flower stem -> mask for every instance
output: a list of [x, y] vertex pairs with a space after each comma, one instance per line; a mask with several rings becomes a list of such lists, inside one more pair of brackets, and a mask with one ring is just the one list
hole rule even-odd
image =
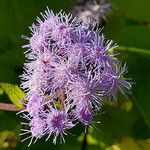
[[0, 103], [0, 110], [13, 111], [20, 111], [24, 109], [25, 108], [20, 108], [12, 104]]
[[85, 132], [84, 137], [82, 144], [82, 146], [81, 150], [87, 150], [87, 136], [88, 132], [89, 131]]
[[64, 107], [65, 95], [65, 89], [60, 89], [60, 101], [61, 99], [60, 107], [61, 111]]

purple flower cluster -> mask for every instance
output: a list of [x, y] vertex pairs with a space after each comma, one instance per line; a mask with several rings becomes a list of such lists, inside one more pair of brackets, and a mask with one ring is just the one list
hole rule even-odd
[[21, 76], [22, 82], [21, 86], [26, 93], [25, 102], [25, 110], [21, 111], [21, 117], [27, 119], [28, 123], [21, 123], [24, 125], [28, 125], [29, 129], [22, 129], [23, 133], [20, 134], [23, 135], [30, 134], [22, 140], [30, 139], [29, 145], [47, 134], [47, 141], [52, 135], [53, 139], [53, 143], [56, 143], [58, 135], [60, 136], [61, 142], [64, 142], [64, 135], [66, 135], [69, 129], [74, 127], [79, 122], [86, 126], [90, 125], [96, 112], [101, 108], [101, 102], [105, 96], [112, 99], [116, 99], [117, 92], [119, 91], [123, 94], [130, 90], [131, 86], [122, 75], [127, 73], [126, 66], [120, 68], [120, 64], [117, 58], [116, 59], [111, 50], [116, 46], [112, 41], [105, 41], [104, 35], [99, 35], [99, 30], [94, 31], [84, 26], [80, 20], [73, 18], [71, 14], [66, 14], [62, 12], [55, 14], [48, 9], [42, 15], [43, 19], [37, 18], [37, 23], [32, 25], [31, 29], [32, 33], [31, 37], [22, 36], [29, 41], [29, 44], [22, 47], [27, 48], [26, 56], [27, 60], [24, 66], [24, 71]]
[[96, 0], [86, 0], [88, 1], [84, 0], [86, 1], [82, 2], [82, 5], [78, 6], [76, 6], [73, 10], [73, 14], [82, 20], [83, 24], [86, 26], [93, 26], [94, 22], [98, 25], [103, 25], [106, 20], [106, 18], [110, 12], [111, 12], [112, 8], [111, 4], [106, 0], [99, 0], [99, 4]]

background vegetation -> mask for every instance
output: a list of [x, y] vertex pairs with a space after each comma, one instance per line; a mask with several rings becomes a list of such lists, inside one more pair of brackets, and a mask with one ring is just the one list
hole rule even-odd
[[[44, 139], [39, 141], [35, 144], [27, 147], [28, 142], [20, 143], [21, 137], [19, 137], [20, 127], [20, 118], [13, 112], [4, 111], [0, 110], [0, 149], [5, 149], [24, 150], [28, 149], [35, 150], [47, 149], [52, 150], [78, 150], [86, 148], [88, 150], [150, 150], [150, 7], [150, 0], [110, 0], [114, 9], [107, 19], [105, 27], [103, 31], [107, 39], [112, 39], [121, 46], [116, 49], [120, 54], [120, 58], [123, 62], [127, 62], [129, 69], [129, 75], [136, 84], [133, 85], [132, 94], [128, 96], [128, 99], [119, 96], [118, 101], [114, 103], [105, 103], [103, 110], [95, 118], [96, 121], [100, 120], [101, 124], [93, 124], [94, 128], [89, 130], [89, 133], [85, 136], [83, 127], [79, 125], [70, 132], [76, 135], [74, 136], [70, 135], [66, 136], [66, 143], [62, 145], [58, 143], [56, 146], [51, 143], [51, 141], [45, 142]], [[19, 107], [21, 107], [18, 101], [24, 94], [19, 88], [20, 81], [18, 77], [21, 74], [24, 60], [23, 49], [20, 47], [27, 42], [21, 38], [22, 34], [27, 35], [31, 34], [28, 28], [35, 20], [36, 16], [39, 16], [40, 12], [44, 11], [48, 5], [50, 9], [58, 12], [61, 8], [68, 13], [76, 4], [76, 2], [72, 0], [0, 0], [0, 102], [13, 103]]]

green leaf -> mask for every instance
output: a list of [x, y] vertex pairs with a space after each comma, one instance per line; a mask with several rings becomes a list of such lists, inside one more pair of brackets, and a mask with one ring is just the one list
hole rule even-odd
[[119, 47], [118, 46], [117, 51], [119, 51], [121, 55], [120, 57], [121, 57], [123, 61], [127, 61], [127, 64], [129, 68], [129, 77], [132, 77], [133, 82], [135, 82], [135, 84], [133, 86], [133, 92], [132, 92], [134, 97], [133, 99], [136, 105], [139, 110], [145, 121], [149, 126], [150, 128], [150, 108], [149, 110], [150, 102], [150, 98], [149, 94], [150, 90], [150, 51], [148, 50], [136, 48], [124, 47]]
[[[88, 144], [92, 144], [96, 145], [100, 147], [100, 149], [104, 150], [111, 145], [113, 145], [120, 142], [120, 138], [121, 139], [124, 137], [130, 137], [134, 139], [145, 139], [149, 138], [150, 130], [147, 126], [143, 121], [143, 119], [139, 114], [136, 108], [134, 107], [129, 111], [121, 109], [120, 106], [112, 106], [104, 105], [106, 106], [102, 109], [105, 113], [95, 116], [95, 122], [100, 120], [100, 124], [97, 124], [97, 125], [93, 123], [93, 129], [90, 131], [89, 129], [90, 138], [92, 137], [92, 141], [93, 140], [95, 141], [91, 143], [90, 139], [89, 138]], [[120, 99], [117, 100], [120, 101]]]
[[143, 1], [139, 0], [112, 0], [112, 2], [118, 11], [128, 17], [132, 19], [144, 21], [150, 21], [150, 15], [149, 11], [150, 1], [148, 0], [141, 0]]
[[20, 102], [20, 100], [23, 100], [25, 95], [23, 91], [16, 85], [11, 84], [7, 83], [0, 83], [1, 90], [2, 88], [3, 90], [6, 94], [7, 94], [9, 98], [12, 102], [12, 103], [16, 105], [17, 107], [22, 108], [23, 106]]
[[0, 132], [0, 149], [8, 148], [8, 147], [12, 148], [16, 147], [16, 136], [14, 132], [6, 130], [7, 131], [4, 131]]
[[129, 47], [135, 47], [143, 49], [149, 49], [150, 45], [149, 39], [150, 35], [150, 28], [146, 26], [142, 25], [135, 24], [130, 22], [127, 18], [125, 18], [122, 14], [114, 12], [115, 13], [112, 13], [108, 19], [108, 21], [104, 29], [105, 34], [108, 39], [111, 39], [117, 43], [119, 44], [117, 45], [123, 45]]
[[[104, 30], [107, 38], [113, 39], [114, 41], [118, 43], [118, 45], [123, 45], [122, 47], [118, 47], [116, 50], [120, 52], [120, 60], [127, 63], [127, 65], [129, 68], [129, 73], [128, 77], [133, 79], [134, 80], [132, 81], [137, 83], [133, 85], [133, 99], [137, 107], [144, 119], [146, 123], [150, 126], [150, 108], [149, 110], [150, 103], [149, 99], [150, 99], [149, 93], [150, 85], [150, 52], [150, 44], [149, 40], [150, 34], [150, 30], [149, 25], [143, 23], [140, 21], [147, 19], [145, 20], [149, 21], [148, 16], [145, 15], [145, 19], [143, 14], [142, 18], [140, 15], [145, 13], [147, 8], [143, 10], [143, 6], [139, 7], [139, 0], [137, 0], [137, 2], [135, 6], [132, 4], [135, 2], [134, 0], [129, 2], [128, 0], [126, 2], [124, 1], [114, 0], [114, 5], [116, 1], [116, 7], [117, 7], [119, 11], [113, 12], [108, 19], [108, 21]], [[147, 2], [143, 2], [142, 1], [143, 5], [148, 5], [150, 2], [146, 1]], [[138, 8], [130, 10], [132, 6], [133, 8], [137, 7]], [[134, 15], [134, 11], [139, 14]], [[141, 19], [141, 20], [137, 20], [137, 19]], [[142, 12], [141, 10], [142, 7]], [[133, 20], [131, 19], [134, 18]]]
[[149, 150], [150, 148], [150, 144], [148, 139], [146, 139], [136, 140], [130, 137], [122, 137], [120, 141], [115, 143], [115, 144], [112, 145], [106, 148], [106, 150], [129, 150], [129, 148], [132, 150]]
[[3, 93], [3, 89], [1, 87], [0, 89], [0, 95], [4, 94]]

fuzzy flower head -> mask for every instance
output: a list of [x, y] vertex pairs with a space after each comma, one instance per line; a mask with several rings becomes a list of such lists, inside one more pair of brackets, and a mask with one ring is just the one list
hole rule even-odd
[[43, 122], [43, 120], [39, 117], [33, 117], [33, 118], [30, 123], [31, 131], [32, 136], [37, 138], [41, 138], [44, 134], [45, 126], [45, 122]]
[[106, 19], [107, 15], [109, 14], [111, 10], [111, 6], [108, 2], [107, 0], [99, 0], [99, 3], [96, 2], [98, 1], [92, 0], [93, 1], [89, 0], [91, 1], [86, 1], [80, 6], [75, 7], [75, 9], [73, 11], [74, 14], [84, 22], [82, 23], [86, 26], [92, 25], [93, 23], [94, 22], [98, 24], [103, 24], [103, 23]]
[[42, 103], [43, 101], [42, 96], [34, 94], [35, 95], [31, 96], [26, 105], [26, 111], [31, 115], [29, 116], [34, 116], [39, 114], [42, 109]]
[[56, 140], [59, 135], [60, 135], [60, 138], [61, 136], [63, 143], [64, 141], [63, 133], [64, 134], [66, 135], [66, 133], [67, 135], [66, 130], [71, 128], [75, 126], [74, 125], [71, 120], [71, 118], [69, 118], [68, 113], [67, 114], [66, 110], [57, 110], [53, 108], [50, 108], [50, 111], [44, 115], [46, 115], [46, 121], [47, 125], [46, 132], [49, 134], [47, 139], [47, 141], [49, 137], [53, 134], [54, 137], [53, 142], [55, 144], [56, 144]]
[[21, 124], [28, 126], [29, 130], [25, 129], [22, 129], [22, 135], [31, 134], [31, 135], [22, 141], [31, 138], [29, 145], [32, 143], [33, 139], [39, 139], [46, 135], [47, 135], [47, 140], [52, 137], [54, 145], [59, 137], [64, 143], [64, 135], [80, 121], [85, 126], [91, 125], [95, 113], [101, 109], [103, 100], [106, 96], [110, 98], [115, 99], [119, 90], [124, 96], [126, 91], [130, 91], [131, 85], [124, 76], [127, 73], [126, 66], [120, 67], [121, 66], [118, 59], [109, 51], [116, 46], [112, 40], [106, 41], [103, 35], [100, 35], [99, 30], [90, 29], [89, 26], [85, 26], [84, 22], [72, 17], [72, 15], [61, 12], [55, 14], [52, 10], [47, 9], [45, 13], [41, 13], [43, 18], [37, 18], [37, 23], [32, 25], [31, 29], [32, 33], [31, 37], [23, 36], [29, 43], [23, 47], [28, 49], [25, 54], [26, 58], [26, 62], [24, 65], [24, 69], [23, 73], [20, 77], [22, 82], [21, 85], [22, 89], [26, 92], [26, 96], [24, 104], [25, 106], [25, 110], [21, 111], [21, 116], [28, 121]]
[[75, 113], [78, 120], [84, 125], [88, 125], [92, 122], [93, 116], [94, 114], [92, 110], [89, 110], [91, 109], [87, 107], [89, 106], [84, 106], [78, 105], [75, 110]]

